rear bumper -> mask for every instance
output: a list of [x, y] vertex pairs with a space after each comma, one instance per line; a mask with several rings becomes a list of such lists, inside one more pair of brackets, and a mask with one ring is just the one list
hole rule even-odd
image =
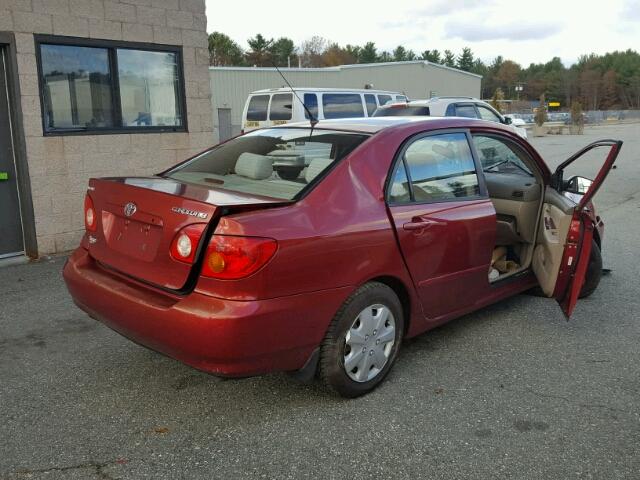
[[194, 292], [182, 298], [157, 291], [123, 278], [100, 267], [83, 248], [78, 248], [67, 261], [63, 273], [68, 289], [76, 304], [90, 315], [131, 340], [199, 369], [222, 376], [246, 376], [276, 371], [300, 370], [321, 341], [331, 319], [350, 291], [349, 287], [258, 301], [232, 301], [211, 297]]

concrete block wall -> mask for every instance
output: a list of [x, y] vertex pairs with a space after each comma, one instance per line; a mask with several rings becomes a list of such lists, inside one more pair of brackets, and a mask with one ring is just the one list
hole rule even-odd
[[[205, 5], [204, 0], [0, 0], [0, 31], [15, 32], [18, 72], [25, 137], [39, 255], [62, 252], [76, 247], [83, 232], [83, 200], [89, 178], [103, 176], [142, 175], [156, 173], [212, 144], [212, 117], [209, 81]], [[49, 34], [112, 40], [178, 45], [183, 47], [184, 74], [188, 128], [188, 133], [139, 133], [108, 135], [43, 136], [34, 38], [34, 34]]]

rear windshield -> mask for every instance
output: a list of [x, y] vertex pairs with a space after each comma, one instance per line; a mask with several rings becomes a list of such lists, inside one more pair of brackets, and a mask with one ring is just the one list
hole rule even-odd
[[406, 107], [399, 107], [381, 108], [376, 110], [373, 115], [375, 117], [398, 116], [429, 116], [430, 112], [429, 107], [425, 106], [408, 106]]
[[267, 120], [267, 111], [269, 100], [269, 95], [258, 95], [251, 97], [249, 103], [247, 113], [247, 121], [263, 121]]
[[309, 128], [275, 128], [255, 131], [228, 141], [209, 150], [168, 172], [164, 176], [181, 181], [201, 184], [210, 187], [286, 200], [294, 199], [312, 184], [322, 173], [351, 152], [369, 136], [355, 133], [315, 129], [312, 134]]

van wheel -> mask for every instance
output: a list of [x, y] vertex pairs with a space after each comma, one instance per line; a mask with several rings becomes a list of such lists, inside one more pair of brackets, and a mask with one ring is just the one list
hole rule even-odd
[[579, 298], [585, 298], [591, 295], [597, 288], [600, 282], [602, 274], [602, 258], [600, 249], [596, 241], [592, 240], [592, 248], [585, 278], [585, 282], [582, 287]]
[[397, 295], [389, 286], [376, 282], [371, 282], [364, 285], [348, 298], [333, 318], [321, 346], [319, 370], [321, 379], [334, 392], [344, 397], [354, 398], [372, 390], [383, 381], [396, 359], [403, 336], [404, 328], [403, 310]]

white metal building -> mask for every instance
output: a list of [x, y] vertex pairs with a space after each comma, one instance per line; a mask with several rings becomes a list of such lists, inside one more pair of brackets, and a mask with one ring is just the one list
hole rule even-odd
[[[423, 99], [438, 95], [443, 96], [457, 95], [479, 97], [481, 89], [481, 76], [453, 68], [421, 60], [417, 61], [349, 65], [323, 68], [280, 68], [282, 72], [294, 87], [320, 87], [353, 88], [361, 89], [368, 85], [376, 89], [396, 91], [406, 94], [410, 99]], [[275, 68], [231, 67], [209, 67], [212, 98], [214, 135], [215, 140], [224, 139], [240, 133], [241, 118], [244, 105], [249, 93], [263, 89], [287, 86]]]

